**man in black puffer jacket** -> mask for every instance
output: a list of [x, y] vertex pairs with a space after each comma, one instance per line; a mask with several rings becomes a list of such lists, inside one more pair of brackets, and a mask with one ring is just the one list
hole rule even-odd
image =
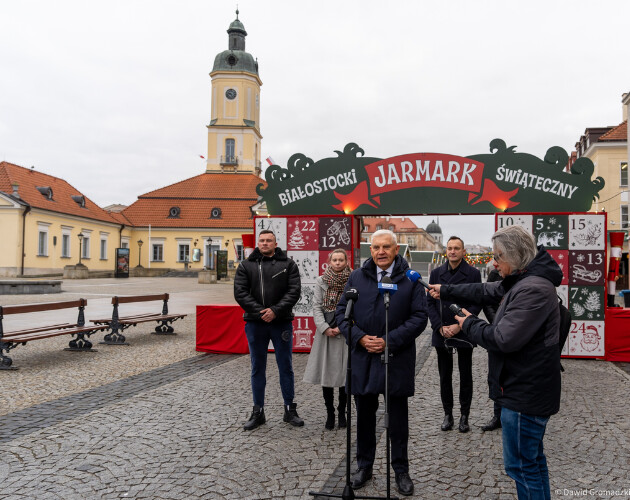
[[235, 276], [234, 287], [234, 297], [244, 311], [245, 327], [251, 359], [251, 381], [254, 406], [251, 416], [244, 426], [244, 430], [252, 430], [265, 422], [264, 401], [266, 382], [266, 365], [269, 342], [273, 342], [285, 409], [283, 420], [294, 426], [304, 426], [304, 421], [298, 416], [294, 400], [294, 374], [292, 366], [293, 315], [292, 309], [299, 299], [301, 291], [301, 285], [298, 267], [277, 245], [274, 233], [268, 230], [262, 230], [259, 235], [258, 246], [246, 260], [240, 263]]
[[480, 304], [500, 304], [492, 325], [464, 310], [465, 317], [457, 317], [462, 329], [473, 341], [489, 351], [489, 363], [490, 397], [501, 405], [504, 468], [508, 475], [516, 481], [518, 499], [550, 499], [549, 477], [546, 458], [543, 449], [543, 439], [549, 418], [559, 411], [561, 389], [559, 335], [560, 318], [556, 288], [562, 281], [562, 270], [542, 245], [537, 250], [532, 234], [518, 226], [509, 226], [498, 231], [493, 235], [494, 257], [503, 278], [500, 282], [469, 285], [433, 285], [431, 293], [434, 297], [456, 300], [464, 299]]

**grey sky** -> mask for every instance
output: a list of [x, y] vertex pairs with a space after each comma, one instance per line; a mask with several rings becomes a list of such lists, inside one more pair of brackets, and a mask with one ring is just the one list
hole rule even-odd
[[[498, 136], [519, 150], [542, 157], [549, 147], [559, 145], [570, 151], [586, 127], [621, 123], [621, 94], [630, 90], [630, 67], [627, 56], [630, 3], [625, 0], [594, 3], [585, 1], [401, 1], [388, 4], [372, 0], [303, 2], [239, 0], [240, 18], [248, 31], [247, 50], [258, 58], [262, 82], [261, 105], [262, 157], [272, 156], [281, 166], [297, 151], [319, 161], [350, 142], [357, 142], [369, 156], [385, 157], [414, 152], [436, 152], [467, 155], [488, 151], [489, 142]], [[190, 0], [168, 1], [67, 1], [24, 0], [0, 6], [0, 159], [65, 178], [101, 206], [113, 203], [131, 204], [138, 195], [203, 172], [210, 110], [210, 72], [215, 54], [227, 48], [227, 27], [234, 18], [235, 2]], [[446, 234], [461, 234], [467, 243], [488, 243], [492, 224], [471, 217], [440, 219]]]

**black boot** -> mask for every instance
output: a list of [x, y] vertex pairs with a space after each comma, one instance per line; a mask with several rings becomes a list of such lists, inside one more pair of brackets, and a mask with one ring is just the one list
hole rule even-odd
[[459, 432], [464, 433], [469, 432], [470, 429], [468, 421], [468, 415], [464, 414], [462, 414], [460, 418], [459, 424], [458, 426]]
[[333, 388], [329, 387], [322, 387], [324, 399], [325, 404], [327, 412], [327, 419], [324, 427], [328, 430], [334, 429], [335, 421], [334, 395]]
[[339, 414], [338, 419], [338, 427], [341, 429], [347, 427], [346, 410], [347, 412], [347, 398], [346, 393], [344, 387], [339, 387], [339, 403], [338, 410]]
[[285, 405], [285, 410], [284, 414], [283, 421], [289, 423], [294, 426], [298, 427], [304, 425], [304, 421], [298, 416], [296, 408], [297, 407], [296, 403], [292, 403], [289, 405]]
[[265, 423], [266, 421], [264, 412], [263, 408], [257, 405], [254, 405], [252, 413], [248, 421], [244, 425], [244, 430], [252, 430]]
[[441, 426], [441, 430], [443, 431], [447, 431], [451, 430], [454, 424], [454, 422], [453, 417], [451, 413], [446, 413], [443, 422]]

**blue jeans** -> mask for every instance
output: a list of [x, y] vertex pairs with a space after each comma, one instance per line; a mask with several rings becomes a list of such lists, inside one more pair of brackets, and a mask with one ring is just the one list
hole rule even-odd
[[540, 417], [523, 414], [503, 407], [501, 411], [504, 467], [507, 475], [515, 481], [519, 500], [551, 500], [550, 494], [549, 477], [546, 459], [543, 448], [543, 440], [549, 417]]
[[264, 401], [266, 382], [266, 376], [267, 354], [270, 340], [273, 345], [279, 373], [280, 384], [285, 406], [293, 403], [294, 395], [294, 375], [292, 364], [293, 327], [291, 321], [266, 323], [262, 322], [246, 322], [245, 329], [249, 347], [251, 362], [251, 381], [254, 405], [264, 407]]

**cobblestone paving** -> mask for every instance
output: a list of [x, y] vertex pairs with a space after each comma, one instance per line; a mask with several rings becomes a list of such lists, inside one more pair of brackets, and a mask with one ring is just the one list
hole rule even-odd
[[[0, 373], [3, 387], [0, 432], [0, 498], [32, 499], [153, 498], [157, 499], [220, 498], [232, 499], [309, 498], [309, 491], [333, 490], [340, 494], [345, 483], [345, 431], [324, 429], [325, 411], [319, 387], [301, 382], [308, 355], [294, 354], [298, 411], [307, 425], [295, 429], [282, 422], [282, 404], [274, 358], [269, 358], [266, 413], [268, 422], [252, 433], [241, 429], [251, 409], [248, 356], [205, 355], [194, 352], [194, 316], [178, 336], [157, 338], [141, 332], [131, 333], [132, 345], [112, 351], [101, 345], [98, 353], [70, 353], [73, 359], [60, 362], [60, 354], [49, 346], [36, 351], [37, 342], [12, 352], [23, 350], [19, 371]], [[552, 498], [630, 498], [630, 461], [630, 418], [627, 413], [630, 375], [623, 370], [627, 366], [589, 360], [564, 360], [562, 409], [559, 414], [551, 418], [545, 440], [551, 478]], [[470, 434], [439, 431], [442, 418], [436, 360], [427, 332], [418, 339], [416, 394], [410, 401], [410, 472], [417, 488], [413, 498], [516, 499], [514, 484], [503, 473], [500, 432], [482, 433], [479, 428], [491, 414], [491, 403], [487, 398], [485, 351], [476, 348], [473, 360], [475, 385]], [[385, 494], [385, 448], [382, 425], [373, 480], [356, 494], [378, 496]], [[80, 379], [84, 375], [102, 382], [87, 386], [79, 383], [65, 390], [52, 379]], [[25, 407], [16, 399], [16, 375], [20, 376], [24, 398], [31, 387], [36, 394]], [[168, 358], [169, 343], [179, 354]], [[125, 359], [124, 365], [116, 364], [117, 356]], [[226, 296], [224, 284], [217, 294]], [[457, 369], [453, 384], [458, 387]]]

